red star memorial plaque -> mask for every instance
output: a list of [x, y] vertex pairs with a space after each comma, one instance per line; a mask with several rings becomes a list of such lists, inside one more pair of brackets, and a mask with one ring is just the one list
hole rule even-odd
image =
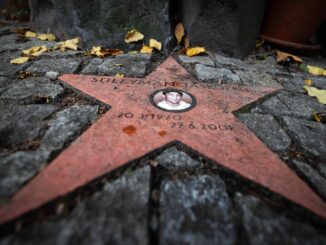
[[201, 153], [212, 160], [256, 183], [261, 185], [320, 216], [326, 219], [326, 203], [313, 191], [245, 126], [236, 119], [232, 112], [275, 91], [275, 89], [263, 87], [251, 87], [232, 85], [222, 85], [202, 83], [197, 81], [180, 65], [173, 58], [169, 58], [154, 71], [144, 79], [136, 78], [121, 78], [102, 76], [74, 75], [70, 74], [61, 76], [60, 79], [70, 86], [113, 107], [65, 150], [37, 176], [12, 198], [10, 202], [0, 209], [0, 223], [4, 224], [57, 198], [65, 195], [88, 183], [133, 160], [138, 159], [150, 152], [172, 142], [180, 142]]

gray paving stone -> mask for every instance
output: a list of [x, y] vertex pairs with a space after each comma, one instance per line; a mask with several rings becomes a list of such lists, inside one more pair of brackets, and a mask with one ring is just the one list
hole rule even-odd
[[46, 77], [47, 77], [51, 80], [56, 80], [60, 74], [58, 72], [54, 71], [48, 71], [47, 73], [46, 71], [46, 75], [45, 73]]
[[9, 87], [11, 83], [11, 79], [10, 79], [6, 77], [0, 77], [0, 94], [4, 91]]
[[265, 58], [267, 59], [261, 60], [257, 60], [257, 58], [248, 58], [247, 61], [246, 61], [250, 68], [250, 69], [258, 72], [267, 73], [272, 75], [283, 74], [287, 75], [286, 71], [285, 73], [284, 71], [284, 67], [281, 66], [276, 63], [276, 58], [273, 56], [269, 56]]
[[82, 51], [76, 50], [78, 51], [72, 50], [67, 50], [63, 52], [59, 50], [54, 50], [54, 51], [42, 53], [42, 57], [47, 58], [71, 58], [79, 56], [82, 56], [84, 52]]
[[13, 76], [23, 70], [30, 66], [31, 63], [29, 62], [19, 65], [11, 64], [10, 62], [12, 59], [20, 57], [20, 51], [18, 52], [11, 52], [7, 51], [0, 54], [0, 76]]
[[16, 144], [20, 144], [34, 139], [39, 136], [41, 130], [45, 125], [43, 121], [42, 121], [56, 111], [58, 107], [54, 105], [28, 105], [24, 106], [10, 106], [5, 108], [1, 108], [0, 111], [1, 118], [0, 123], [0, 146], [7, 147]]
[[293, 79], [285, 78], [280, 78], [279, 80], [282, 85], [284, 88], [286, 90], [293, 93], [304, 94], [306, 93], [304, 89], [303, 90], [304, 83], [304, 79], [301, 77], [294, 77]]
[[208, 66], [214, 66], [214, 62], [213, 61], [210, 57], [206, 56], [199, 56], [189, 57], [185, 55], [179, 55], [178, 58], [183, 64], [197, 64], [197, 63]]
[[292, 117], [283, 117], [282, 120], [287, 128], [290, 135], [298, 143], [300, 148], [307, 154], [316, 157], [321, 160], [326, 160], [326, 126], [323, 124], [311, 121], [297, 119]]
[[180, 151], [178, 151], [175, 147], [171, 147], [161, 153], [156, 159], [160, 166], [162, 166], [167, 169], [171, 171], [186, 170], [190, 170], [196, 168], [201, 167], [201, 163], [200, 162], [193, 159], [184, 152]]
[[205, 81], [210, 80], [214, 80], [216, 81], [221, 80], [225, 83], [234, 84], [242, 84], [242, 82], [239, 76], [235, 74], [230, 70], [225, 68], [216, 68], [210, 67], [200, 64], [196, 64], [195, 68], [195, 72], [196, 76], [199, 80]]
[[8, 27], [0, 27], [0, 36], [11, 34], [10, 28]]
[[292, 95], [286, 92], [282, 92], [277, 95], [266, 101], [260, 106], [261, 109], [275, 116], [292, 116], [302, 118], [310, 119], [313, 112], [317, 111], [318, 112], [326, 112], [326, 107], [321, 104], [314, 98], [304, 95]]
[[301, 174], [307, 178], [310, 183], [314, 186], [318, 193], [324, 197], [326, 200], [326, 178], [325, 178], [319, 174], [316, 170], [307, 164], [297, 160], [292, 160], [292, 162]]
[[248, 70], [244, 71], [240, 70], [235, 70], [235, 74], [237, 74], [243, 82], [244, 85], [257, 86], [262, 86], [276, 88], [281, 88], [283, 87], [268, 74], [255, 71]]
[[163, 182], [161, 186], [160, 209], [160, 225], [159, 238], [160, 244], [235, 244], [237, 240], [237, 230], [232, 218], [232, 204], [227, 194], [224, 183], [218, 176], [213, 176], [201, 175], [203, 176], [193, 177], [188, 179], [173, 181], [169, 180]]
[[325, 178], [326, 178], [326, 165], [322, 164], [320, 164], [318, 165], [319, 169], [319, 173]]
[[18, 35], [16, 34], [13, 34], [9, 35], [5, 35], [0, 37], [0, 52], [2, 52], [8, 50], [13, 50], [11, 51], [17, 50], [21, 50], [28, 49], [34, 46], [40, 46], [44, 45], [49, 48], [55, 46], [55, 42], [43, 41], [40, 40], [35, 38], [31, 38], [29, 41], [25, 42], [21, 42], [17, 41], [18, 37]]
[[5, 237], [0, 244], [7, 244], [16, 245], [21, 244], [32, 245], [36, 244], [61, 245], [84, 245], [94, 244], [98, 245], [115, 244], [148, 244], [147, 223], [148, 213], [148, 206], [150, 179], [150, 168], [147, 166], [130, 173], [129, 173], [112, 182], [105, 185], [103, 190], [97, 193], [77, 206], [70, 214], [60, 219], [51, 220], [44, 223], [35, 225], [24, 230], [19, 233]]
[[57, 72], [61, 74], [68, 73], [75, 73], [79, 67], [81, 63], [81, 59], [77, 58], [72, 59], [72, 58], [64, 58], [60, 59], [42, 59], [34, 62], [27, 70], [27, 72], [29, 72], [39, 74], [44, 74], [49, 71], [53, 71]]
[[96, 58], [91, 61], [80, 73], [85, 74], [108, 75], [113, 76], [117, 74], [122, 74], [128, 77], [143, 77], [146, 72], [146, 67], [150, 60], [150, 55], [139, 54], [135, 55], [131, 55], [125, 54], [127, 55], [120, 55], [114, 58], [108, 58], [104, 59]]
[[282, 128], [276, 121], [273, 116], [269, 115], [260, 114], [252, 113], [246, 114], [238, 114], [237, 117], [244, 123], [270, 148], [274, 151], [279, 152], [283, 152], [288, 150], [291, 144], [291, 140], [284, 130]]
[[244, 69], [247, 68], [248, 65], [243, 61], [239, 59], [229, 57], [218, 54], [216, 54], [215, 57], [215, 61], [218, 67], [223, 68], [223, 67], [238, 68]]
[[292, 92], [294, 92], [302, 94], [307, 94], [307, 92], [302, 88], [306, 85], [305, 82], [306, 79], [311, 79], [313, 82], [313, 86], [319, 89], [326, 89], [326, 85], [325, 78], [319, 77], [308, 76], [304, 77], [300, 75], [297, 74], [293, 74], [293, 78], [289, 79], [283, 79], [285, 78], [280, 79], [284, 88]]
[[29, 152], [17, 152], [11, 155], [0, 160], [0, 169], [1, 167], [0, 176], [0, 198], [8, 198], [15, 193], [29, 180], [38, 173], [40, 169], [44, 166], [49, 157], [49, 153], [44, 151], [31, 151]]
[[53, 84], [49, 79], [45, 78], [40, 78], [32, 77], [24, 80], [14, 85], [6, 91], [0, 96], [1, 99], [16, 100], [28, 100], [32, 101], [38, 98], [49, 98], [50, 100], [54, 100], [58, 98], [64, 91], [63, 87], [57, 84]]
[[98, 106], [73, 106], [62, 111], [56, 113], [53, 120], [49, 124], [49, 128], [45, 134], [42, 140], [41, 149], [47, 151], [57, 151], [61, 149], [65, 144], [73, 139], [81, 133], [85, 127], [95, 121], [97, 114], [98, 110]]
[[256, 198], [252, 196], [244, 196], [237, 192], [235, 199], [235, 202], [240, 214], [244, 231], [242, 238], [242, 244], [250, 244], [254, 245], [267, 244], [285, 244], [298, 245], [305, 244], [309, 245], [326, 244], [326, 237], [318, 232], [315, 228], [308, 224], [298, 223], [287, 218], [271, 210]]

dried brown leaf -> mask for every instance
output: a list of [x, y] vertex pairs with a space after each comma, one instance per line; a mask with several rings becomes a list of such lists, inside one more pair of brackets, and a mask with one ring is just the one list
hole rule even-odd
[[278, 63], [283, 62], [287, 62], [289, 59], [295, 62], [301, 63], [303, 62], [301, 58], [299, 57], [285, 52], [277, 51], [277, 57], [276, 62]]
[[175, 36], [177, 40], [177, 43], [180, 44], [185, 34], [185, 30], [184, 27], [182, 23], [180, 23], [176, 25], [175, 30]]

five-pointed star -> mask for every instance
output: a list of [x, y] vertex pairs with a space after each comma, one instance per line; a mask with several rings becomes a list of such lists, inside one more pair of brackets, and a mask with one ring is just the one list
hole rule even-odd
[[[155, 71], [144, 79], [134, 78], [123, 78], [77, 75], [64, 75], [59, 78], [70, 86], [113, 107], [65, 150], [36, 177], [11, 199], [10, 203], [0, 209], [0, 223], [5, 223], [41, 206], [82, 186], [133, 160], [138, 159], [150, 152], [172, 142], [180, 142], [203, 154], [208, 158], [269, 189], [304, 207], [322, 217], [326, 218], [326, 204], [311, 189], [251, 132], [235, 118], [232, 112], [276, 90], [275, 89], [260, 87], [246, 87], [230, 85], [216, 85], [197, 82], [189, 73], [172, 58], [168, 58], [165, 62], [158, 67]], [[165, 88], [174, 88], [189, 94], [195, 98], [196, 104], [192, 109], [179, 113], [160, 110], [151, 100], [152, 94]]]

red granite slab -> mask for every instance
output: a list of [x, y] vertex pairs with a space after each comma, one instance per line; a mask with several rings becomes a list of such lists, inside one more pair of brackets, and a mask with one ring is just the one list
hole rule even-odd
[[[172, 141], [178, 141], [185, 144], [216, 162], [254, 182], [261, 185], [322, 217], [326, 219], [326, 203], [313, 191], [245, 126], [236, 119], [232, 112], [275, 91], [275, 89], [263, 87], [249, 87], [233, 85], [215, 85], [198, 82], [181, 66], [173, 58], [169, 58], [154, 71], [154, 72], [144, 79], [138, 78], [120, 78], [101, 76], [73, 75], [64, 75], [59, 78], [74, 88], [113, 107], [66, 149], [36, 177], [11, 199], [8, 204], [0, 209], [0, 224], [5, 223], [41, 206], [50, 201], [64, 195], [117, 168], [133, 160], [140, 158], [149, 152], [162, 146]], [[158, 108], [153, 100], [157, 97], [162, 89], [171, 89], [182, 92], [184, 99], [193, 102], [193, 108], [177, 111], [168, 111]]]

